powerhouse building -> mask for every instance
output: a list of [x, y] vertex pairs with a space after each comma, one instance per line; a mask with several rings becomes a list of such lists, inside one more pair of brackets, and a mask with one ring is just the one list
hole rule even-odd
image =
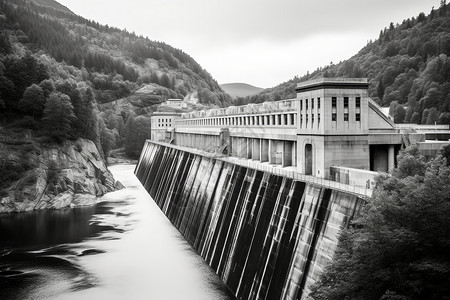
[[[154, 130], [165, 131], [165, 140], [177, 145], [254, 160], [267, 164], [293, 168], [300, 173], [328, 179], [333, 176], [333, 169], [338, 167], [371, 171], [388, 171], [395, 166], [395, 158], [402, 145], [416, 141], [424, 141], [424, 134], [404, 134], [414, 132], [411, 126], [398, 127], [368, 95], [368, 80], [364, 78], [320, 78], [297, 84], [296, 98], [273, 102], [190, 112], [181, 114], [179, 118], [173, 115], [173, 123], [169, 126], [152, 123], [152, 140]], [[155, 139], [162, 140], [163, 133], [155, 134]], [[165, 120], [161, 115], [154, 115], [155, 120]], [[434, 129], [448, 130], [448, 126], [442, 126]]]

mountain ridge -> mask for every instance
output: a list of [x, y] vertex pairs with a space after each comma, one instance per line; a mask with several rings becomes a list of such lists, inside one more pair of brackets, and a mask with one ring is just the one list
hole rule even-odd
[[226, 83], [220, 84], [220, 87], [233, 98], [250, 96], [255, 95], [264, 90], [264, 88], [257, 87], [246, 83], [234, 82], [232, 83]]

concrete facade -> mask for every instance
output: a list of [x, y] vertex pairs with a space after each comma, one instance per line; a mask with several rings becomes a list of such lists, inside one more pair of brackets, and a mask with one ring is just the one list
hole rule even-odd
[[151, 139], [155, 141], [167, 141], [167, 132], [175, 126], [175, 120], [180, 119], [180, 114], [176, 113], [168, 112], [154, 112], [151, 116]]
[[332, 178], [331, 167], [342, 167], [376, 171], [388, 171], [395, 166], [395, 157], [405, 140], [404, 134], [368, 95], [368, 80], [359, 78], [320, 78], [298, 84], [296, 98], [273, 102], [190, 112], [182, 114], [176, 121], [171, 138], [176, 145], [184, 146], [280, 166], [294, 168], [298, 173], [324, 178]]

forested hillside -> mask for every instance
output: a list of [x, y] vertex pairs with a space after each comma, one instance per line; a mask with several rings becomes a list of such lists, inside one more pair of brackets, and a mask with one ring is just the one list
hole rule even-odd
[[[83, 72], [83, 79], [92, 83], [99, 102], [106, 102], [120, 98], [128, 94], [144, 84], [152, 83], [161, 87], [160, 92], [167, 97], [183, 97], [189, 93], [198, 91], [200, 95], [200, 102], [220, 106], [229, 104], [230, 100], [209, 73], [205, 70], [187, 54], [162, 42], [156, 42], [133, 33], [107, 26], [83, 18], [56, 6], [52, 1], [46, 0], [32, 1], [16, 0], [0, 1], [0, 10], [2, 14], [2, 29], [7, 32], [15, 39], [34, 53], [41, 51], [58, 62], [63, 62]], [[36, 5], [34, 2], [47, 5]]]
[[[52, 0], [0, 0], [0, 195], [7, 195], [7, 190], [18, 188], [17, 184], [28, 173], [30, 183], [38, 179], [30, 173], [43, 163], [42, 152], [76, 143], [78, 150], [89, 142], [77, 142], [86, 139], [94, 141], [102, 156], [106, 159], [111, 149], [124, 148], [131, 157], [138, 155], [144, 141], [150, 134], [149, 115], [155, 105], [168, 98], [182, 98], [188, 95], [195, 95], [201, 103], [210, 106], [225, 106], [232, 103], [230, 96], [223, 92], [215, 80], [189, 55], [162, 42], [156, 42], [123, 30], [102, 25], [74, 14], [67, 8]], [[120, 100], [131, 102], [132, 109], [124, 111], [114, 109], [114, 104]], [[57, 164], [51, 164], [46, 167], [51, 170]]]
[[[74, 14], [67, 8], [52, 0], [0, 0], [0, 125], [17, 126], [47, 135], [44, 130], [48, 129], [48, 135], [59, 141], [81, 137], [99, 141], [106, 155], [109, 149], [121, 147], [126, 143], [126, 128], [133, 132], [134, 119], [140, 115], [147, 117], [152, 110], [151, 105], [159, 103], [168, 98], [183, 98], [187, 95], [195, 95], [201, 104], [212, 106], [226, 106], [232, 103], [230, 96], [223, 92], [215, 80], [189, 55], [162, 42], [156, 42], [123, 30], [99, 24]], [[146, 103], [146, 107], [140, 106], [132, 111], [110, 111], [111, 106], [99, 106], [97, 105], [129, 97], [139, 104]], [[61, 117], [56, 109], [64, 111]], [[141, 93], [134, 94], [138, 90], [147, 92]]]
[[296, 77], [273, 88], [266, 90], [255, 96], [237, 99], [237, 104], [271, 101], [295, 97], [296, 83], [319, 77], [368, 77], [370, 82], [369, 95], [383, 106], [391, 106], [396, 122], [412, 122], [426, 124], [440, 123], [445, 124], [450, 124], [450, 57], [450, 9], [444, 0], [439, 9], [431, 11], [429, 15], [421, 13], [416, 17], [405, 20], [400, 24], [391, 23], [388, 27], [381, 31], [378, 39], [370, 42], [353, 57], [337, 64], [331, 64], [306, 75], [300, 78]]

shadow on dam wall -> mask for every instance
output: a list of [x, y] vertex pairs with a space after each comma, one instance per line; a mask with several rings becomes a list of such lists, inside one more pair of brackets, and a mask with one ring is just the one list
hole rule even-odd
[[136, 175], [159, 207], [192, 246], [217, 273], [238, 299], [302, 299], [306, 297], [312, 285], [332, 258], [337, 246], [339, 233], [359, 211], [364, 201], [354, 195], [264, 172], [236, 165], [213, 158], [192, 153], [169, 146], [160, 145], [147, 141], [135, 171]]

